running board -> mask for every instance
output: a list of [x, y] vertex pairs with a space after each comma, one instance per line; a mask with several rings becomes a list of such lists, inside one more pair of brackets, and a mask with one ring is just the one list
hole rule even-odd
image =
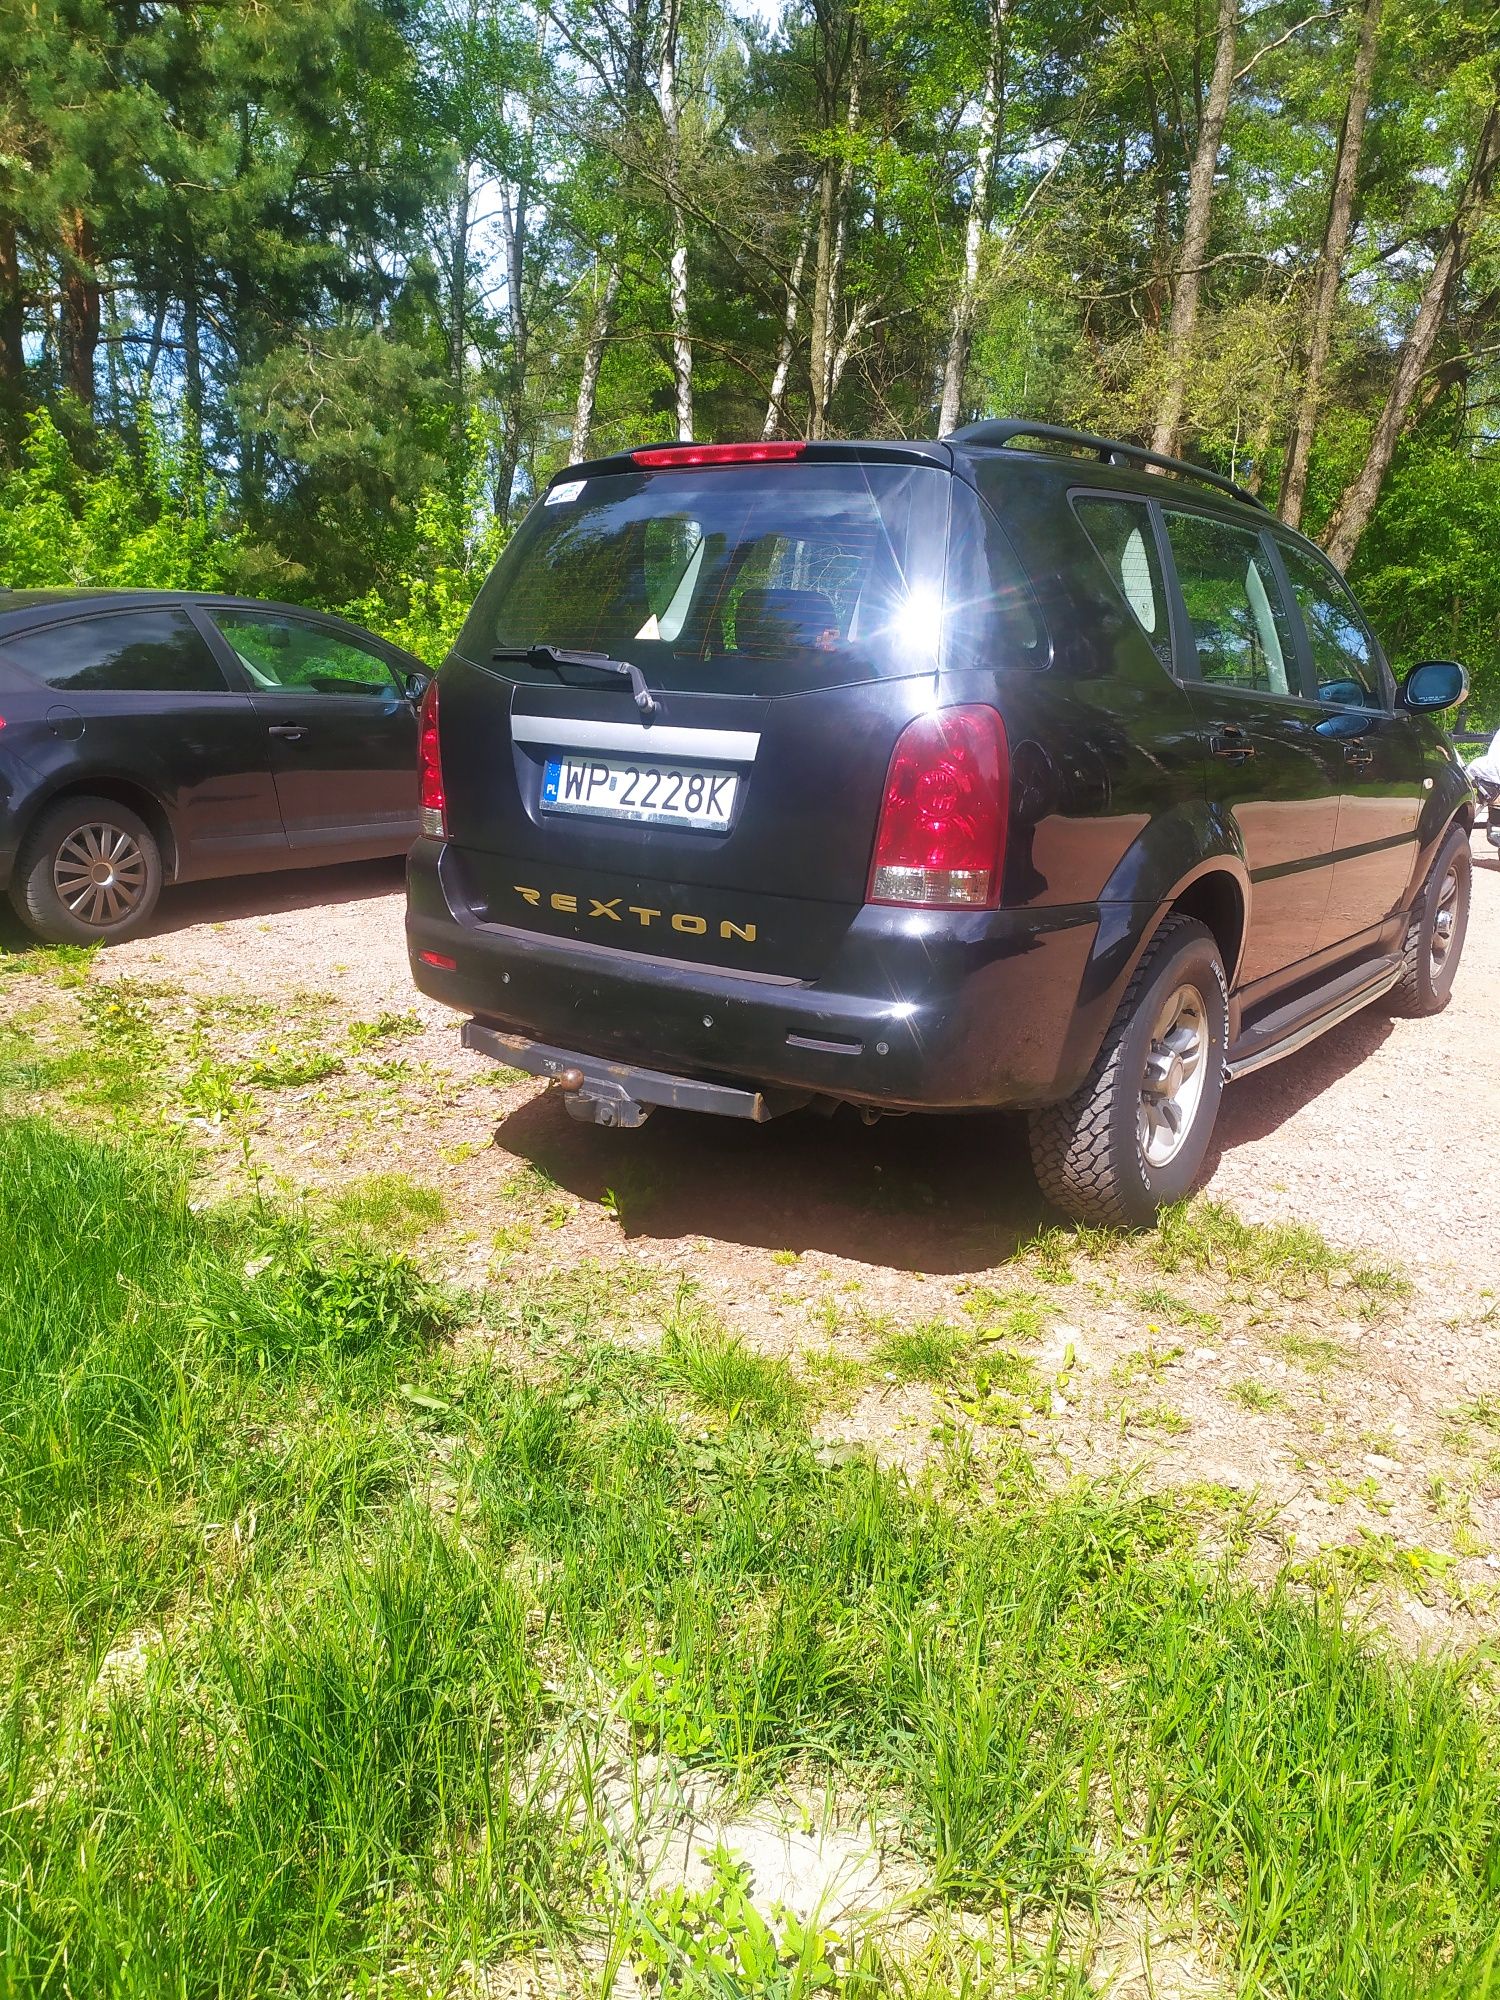
[[1349, 970], [1299, 1001], [1284, 1005], [1257, 1021], [1251, 1029], [1241, 1034], [1225, 1062], [1226, 1079], [1233, 1081], [1295, 1053], [1361, 1009], [1373, 1003], [1398, 983], [1402, 969], [1401, 957], [1393, 955]]

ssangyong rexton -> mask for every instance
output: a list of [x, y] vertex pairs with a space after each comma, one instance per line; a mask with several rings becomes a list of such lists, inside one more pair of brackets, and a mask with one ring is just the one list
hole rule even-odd
[[660, 1104], [760, 1120], [820, 1099], [878, 1112], [1024, 1110], [1042, 1189], [1075, 1217], [1138, 1222], [1190, 1187], [1205, 1155], [1225, 1080], [1277, 1059], [1383, 995], [1414, 1014], [1445, 1004], [1462, 948], [1469, 899], [1471, 792], [1436, 716], [1465, 692], [1460, 666], [1427, 661], [1397, 685], [1365, 617], [1322, 553], [1221, 477], [1124, 445], [1022, 422], [979, 423], [941, 442], [655, 446], [567, 468], [541, 496], [488, 579], [424, 706], [421, 775], [424, 829], [409, 862], [408, 946], [419, 987], [467, 1015], [467, 1045], [555, 1082], [576, 1117], [629, 1127]]

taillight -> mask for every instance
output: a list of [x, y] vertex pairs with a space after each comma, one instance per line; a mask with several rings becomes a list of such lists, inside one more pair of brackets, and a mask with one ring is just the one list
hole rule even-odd
[[434, 680], [428, 684], [422, 698], [419, 714], [418, 762], [421, 823], [423, 834], [432, 839], [446, 839], [445, 798], [441, 765], [438, 714], [438, 683]]
[[708, 467], [734, 464], [787, 462], [800, 458], [808, 448], [803, 441], [748, 442], [708, 445], [675, 445], [639, 449], [632, 452], [632, 460], [638, 466], [649, 469]]
[[1009, 755], [1002, 717], [991, 707], [977, 705], [946, 708], [914, 719], [902, 733], [892, 757], [885, 786], [869, 884], [869, 901], [932, 908], [995, 907], [1000, 897], [1009, 801]]

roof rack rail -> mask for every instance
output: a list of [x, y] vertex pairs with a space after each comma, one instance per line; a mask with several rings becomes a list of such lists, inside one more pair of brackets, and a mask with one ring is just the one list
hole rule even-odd
[[1030, 438], [1087, 449], [1108, 465], [1126, 460], [1199, 481], [1261, 511], [1270, 511], [1258, 496], [1226, 477], [1196, 465], [1136, 445], [1058, 426], [1022, 419], [1010, 418], [978, 421], [950, 433], [946, 441], [1002, 449], [1018, 438]]

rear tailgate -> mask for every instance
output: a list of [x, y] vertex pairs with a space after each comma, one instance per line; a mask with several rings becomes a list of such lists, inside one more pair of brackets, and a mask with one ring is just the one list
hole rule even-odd
[[[782, 977], [816, 979], [865, 898], [872, 842], [891, 753], [904, 725], [934, 702], [949, 476], [932, 460], [869, 464], [846, 459], [802, 464], [602, 472], [535, 508], [482, 595], [441, 680], [441, 728], [451, 872], [476, 920]], [[656, 703], [647, 719], [624, 679], [574, 663], [556, 667], [488, 655], [540, 643], [604, 654], [637, 667]], [[715, 811], [697, 822], [636, 817], [688, 799]]]

